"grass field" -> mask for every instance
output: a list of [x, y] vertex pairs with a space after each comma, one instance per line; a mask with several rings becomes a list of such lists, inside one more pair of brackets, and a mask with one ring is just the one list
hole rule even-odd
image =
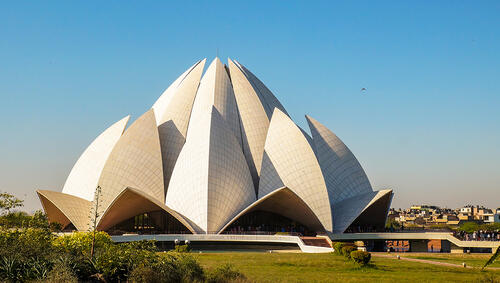
[[[462, 264], [464, 261], [468, 266], [475, 267], [482, 267], [487, 260], [491, 257], [491, 254], [432, 254], [426, 253], [416, 254], [410, 253], [412, 254], [399, 254], [404, 257], [405, 257], [437, 261], [441, 262], [457, 264]], [[498, 260], [489, 266], [493, 267], [500, 267], [500, 260]]]
[[[373, 257], [371, 266], [361, 268], [346, 260], [341, 256], [330, 254], [280, 253], [233, 253], [211, 253], [195, 255], [205, 268], [212, 268], [218, 265], [229, 263], [243, 273], [250, 281], [259, 282], [395, 282], [500, 282], [500, 270], [494, 270], [482, 272], [477, 269], [468, 269], [442, 266], [385, 258]], [[487, 255], [477, 256], [468, 261], [478, 266]], [[443, 255], [437, 255], [438, 260], [460, 263], [464, 260], [460, 258], [452, 259], [444, 259]], [[435, 259], [436, 254], [431, 254], [425, 259]], [[463, 255], [447, 255], [451, 258]]]

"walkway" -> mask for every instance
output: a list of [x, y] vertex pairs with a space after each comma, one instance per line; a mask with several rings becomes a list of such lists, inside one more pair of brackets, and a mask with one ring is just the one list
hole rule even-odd
[[[400, 260], [404, 260], [409, 261], [422, 263], [431, 264], [450, 267], [455, 267], [464, 268], [462, 264], [458, 264], [448, 263], [436, 261], [420, 259], [404, 257], [400, 255]], [[384, 258], [397, 259], [397, 254], [389, 254], [373, 253], [371, 254], [375, 257], [379, 257]], [[488, 267], [485, 269], [492, 270], [500, 270], [500, 268], [498, 267]], [[467, 266], [465, 268], [479, 268], [481, 267], [477, 267]]]
[[298, 236], [272, 235], [230, 235], [222, 234], [224, 235], [216, 234], [163, 234], [147, 235], [125, 234], [120, 236], [111, 236], [112, 240], [116, 242], [127, 242], [145, 240], [154, 240], [160, 242], [173, 242], [176, 240], [183, 242], [186, 240], [193, 242], [224, 242], [228, 243], [232, 242], [235, 243], [239, 242], [252, 243], [260, 243], [295, 244], [300, 248], [302, 252], [309, 253], [328, 253], [333, 251], [330, 245], [326, 247], [316, 245], [316, 241], [311, 245], [304, 243], [302, 239]]
[[332, 234], [330, 238], [334, 241], [380, 240], [447, 240], [457, 246], [463, 248], [490, 248], [493, 250], [500, 246], [500, 241], [463, 241], [455, 238], [451, 232], [400, 232], [392, 233], [383, 232], [379, 233], [354, 233]]

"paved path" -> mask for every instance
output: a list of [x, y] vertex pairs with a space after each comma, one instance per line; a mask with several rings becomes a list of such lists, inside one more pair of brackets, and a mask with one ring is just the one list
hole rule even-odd
[[[460, 264], [447, 263], [443, 262], [435, 261], [420, 259], [404, 257], [403, 258], [400, 254], [400, 259], [415, 262], [438, 265], [443, 266], [465, 268]], [[397, 255], [393, 255], [372, 253], [373, 256], [378, 257], [386, 258], [397, 259]], [[485, 269], [494, 270], [500, 270], [500, 268], [496, 267], [488, 267]], [[478, 268], [480, 267], [466, 266], [466, 268]]]

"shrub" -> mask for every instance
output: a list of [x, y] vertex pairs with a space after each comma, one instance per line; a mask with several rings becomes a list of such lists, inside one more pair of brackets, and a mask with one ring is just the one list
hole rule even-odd
[[139, 265], [130, 272], [129, 278], [129, 282], [136, 283], [152, 283], [157, 282], [158, 277], [155, 271], [151, 267], [143, 265]]
[[157, 255], [155, 259], [151, 263], [139, 265], [132, 269], [128, 278], [130, 282], [189, 282], [202, 282], [204, 279], [204, 274], [203, 269], [195, 259], [191, 256], [183, 254], [165, 253], [166, 254]]
[[368, 252], [356, 250], [350, 253], [350, 258], [356, 263], [360, 265], [364, 265], [368, 264], [371, 259], [371, 254]]
[[175, 252], [182, 253], [187, 253], [191, 251], [191, 247], [188, 245], [176, 245], [174, 249]]
[[70, 267], [66, 265], [61, 262], [57, 262], [54, 266], [45, 279], [46, 282], [60, 283], [73, 282], [78, 282], [78, 279], [73, 272]]
[[342, 255], [347, 258], [350, 259], [351, 253], [352, 252], [357, 250], [357, 248], [353, 246], [344, 246], [341, 251]]
[[178, 270], [182, 276], [183, 282], [188, 282], [203, 281], [204, 277], [204, 272], [203, 268], [195, 258], [189, 255], [184, 254], [180, 254], [175, 256], [175, 262], [176, 270]]
[[206, 279], [206, 282], [211, 283], [222, 283], [234, 281], [240, 281], [245, 279], [245, 276], [237, 270], [230, 264], [226, 264], [221, 266], [220, 266], [209, 272]]
[[135, 267], [141, 264], [153, 264], [157, 259], [156, 249], [152, 242], [142, 241], [134, 242], [118, 244], [111, 244], [105, 249], [96, 250], [95, 259], [93, 263], [94, 265], [96, 275], [102, 275], [107, 281], [112, 282], [126, 281], [129, 274]]
[[55, 255], [55, 250], [52, 246], [53, 236], [49, 229], [28, 228], [26, 229], [0, 229], [0, 281], [5, 280], [15, 282], [20, 282], [42, 279], [46, 276], [52, 267], [52, 260]]
[[346, 244], [342, 242], [335, 242], [334, 244], [333, 242], [334, 253], [338, 255], [339, 255], [343, 254], [341, 252], [342, 249]]
[[[88, 258], [90, 257], [90, 249], [92, 241], [92, 233], [88, 232], [78, 232], [67, 235], [61, 236], [56, 238], [54, 242], [54, 246], [59, 248], [66, 252], [68, 252], [73, 255], [82, 255]], [[106, 250], [109, 246], [113, 245], [111, 238], [107, 233], [103, 232], [96, 232], [95, 237], [95, 250]]]
[[458, 229], [459, 231], [463, 231], [467, 233], [473, 233], [474, 231], [478, 231], [480, 227], [479, 224], [478, 224], [474, 222], [466, 222], [462, 224], [461, 224], [459, 228]]

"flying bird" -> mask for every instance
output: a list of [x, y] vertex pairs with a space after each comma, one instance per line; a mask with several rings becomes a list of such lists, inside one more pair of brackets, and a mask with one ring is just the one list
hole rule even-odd
[[367, 89], [363, 87], [363, 89], [362, 87], [360, 91], [362, 92], [367, 90]]

